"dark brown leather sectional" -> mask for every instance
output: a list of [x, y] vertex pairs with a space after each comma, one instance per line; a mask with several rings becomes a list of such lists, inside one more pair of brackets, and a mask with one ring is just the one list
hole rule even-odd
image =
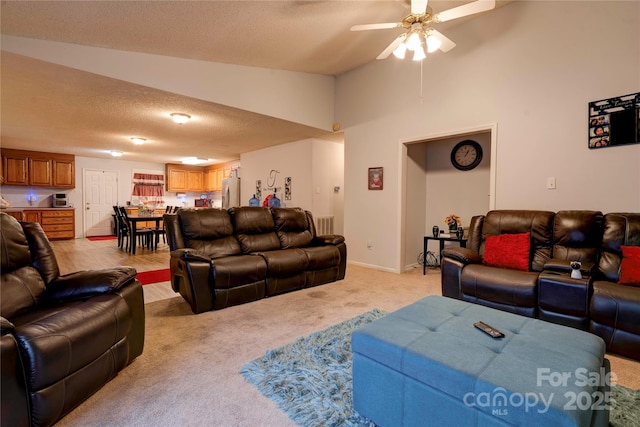
[[1, 426], [45, 426], [53, 424], [98, 390], [143, 352], [145, 328], [144, 305], [141, 283], [135, 279], [136, 270], [130, 267], [121, 267], [105, 270], [81, 271], [60, 276], [55, 255], [39, 223], [21, 223], [5, 213], [0, 213], [1, 285], [0, 349], [1, 375]]
[[[524, 210], [497, 210], [471, 219], [466, 248], [450, 247], [442, 252], [442, 295], [561, 324], [589, 331], [603, 338], [609, 351], [640, 360], [640, 287], [618, 284], [622, 255], [621, 246], [640, 246], [640, 213], [609, 213], [604, 216], [601, 212], [580, 210], [556, 212]], [[490, 266], [483, 262], [486, 237], [518, 233], [530, 233], [530, 254], [528, 271]], [[582, 261], [582, 279], [570, 278], [570, 261]]]
[[346, 268], [346, 246], [343, 235], [317, 235], [311, 213], [298, 208], [235, 207], [227, 210], [214, 208], [196, 209], [180, 209], [177, 214], [165, 214], [164, 221], [171, 253], [170, 265], [172, 286], [189, 304], [194, 314], [253, 301], [269, 296], [344, 279]]

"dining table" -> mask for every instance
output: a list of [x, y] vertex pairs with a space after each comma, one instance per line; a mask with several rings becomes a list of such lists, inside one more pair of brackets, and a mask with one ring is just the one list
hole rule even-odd
[[148, 214], [130, 214], [127, 216], [131, 229], [131, 236], [130, 249], [131, 253], [135, 255], [136, 251], [137, 239], [137, 233], [138, 223], [143, 222], [155, 222], [156, 229], [160, 229], [160, 221], [162, 221], [164, 213], [150, 213]]

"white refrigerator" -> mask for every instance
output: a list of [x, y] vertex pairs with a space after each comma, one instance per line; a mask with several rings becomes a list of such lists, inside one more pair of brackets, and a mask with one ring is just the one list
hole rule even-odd
[[241, 206], [240, 199], [240, 178], [226, 178], [222, 180], [222, 208], [227, 209], [231, 207]]

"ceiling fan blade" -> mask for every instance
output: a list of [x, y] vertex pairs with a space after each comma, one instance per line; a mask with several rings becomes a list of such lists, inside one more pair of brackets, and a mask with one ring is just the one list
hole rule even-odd
[[428, 0], [411, 0], [411, 14], [418, 15], [424, 14], [426, 12]]
[[490, 10], [495, 7], [495, 0], [479, 0], [438, 13], [433, 16], [433, 22], [444, 22], [470, 15]]
[[434, 29], [430, 29], [429, 34], [434, 36], [440, 40], [441, 44], [439, 48], [442, 52], [447, 52], [452, 49], [456, 46], [456, 43], [451, 40], [438, 31]]
[[396, 28], [401, 27], [401, 23], [380, 23], [378, 24], [369, 24], [355, 25], [351, 27], [351, 31], [363, 31], [367, 30], [386, 29]]
[[403, 33], [391, 42], [383, 52], [379, 54], [377, 58], [375, 59], [384, 59], [388, 57], [406, 38], [406, 33]]

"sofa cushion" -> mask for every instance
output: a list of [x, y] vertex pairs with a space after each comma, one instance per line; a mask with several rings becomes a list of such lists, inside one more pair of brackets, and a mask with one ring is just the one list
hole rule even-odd
[[265, 279], [267, 274], [267, 266], [265, 261], [262, 257], [255, 255], [240, 255], [224, 257], [214, 260], [213, 264], [215, 277], [215, 289], [227, 289], [257, 282]]
[[[487, 213], [483, 221], [476, 221], [477, 225], [482, 224], [482, 237], [478, 252], [482, 255], [484, 254], [484, 240], [488, 236], [497, 236], [503, 234], [508, 234], [531, 233], [531, 258], [530, 271], [542, 271], [546, 262], [551, 258], [552, 247], [553, 243], [553, 222], [555, 213], [548, 211], [522, 210], [495, 210]], [[470, 230], [470, 233], [475, 235], [476, 230]]]
[[461, 275], [461, 290], [463, 299], [470, 301], [479, 302], [486, 305], [483, 301], [491, 301], [503, 305], [531, 308], [537, 307], [537, 286], [538, 272], [527, 272], [510, 269], [505, 269], [476, 264], [471, 264], [464, 268]]
[[280, 241], [282, 249], [305, 247], [310, 245], [313, 239], [306, 213], [301, 208], [272, 208], [272, 212], [275, 224], [276, 232]]
[[621, 264], [619, 284], [624, 284], [636, 286], [640, 286], [640, 246], [621, 246], [623, 256]]
[[637, 319], [640, 311], [640, 293], [637, 288], [618, 284], [606, 281], [593, 281], [593, 294], [590, 303], [590, 316], [592, 320], [601, 324], [607, 325], [623, 331], [631, 332], [636, 335], [640, 335], [640, 323]]
[[25, 266], [11, 272], [2, 274], [2, 282], [0, 290], [0, 315], [10, 320], [15, 316], [26, 310], [37, 306], [43, 297], [45, 289], [45, 284], [37, 269], [31, 266]]
[[600, 211], [577, 210], [570, 211], [565, 210], [557, 212], [554, 218], [553, 243], [553, 258], [558, 259], [587, 262], [596, 262], [598, 249], [601, 243], [603, 223], [603, 215]]
[[529, 271], [530, 247], [530, 233], [520, 233], [516, 234], [503, 234], [496, 236], [486, 236], [484, 256], [483, 262], [487, 265], [495, 267], [508, 268], [525, 271]]
[[620, 278], [620, 265], [622, 258], [621, 246], [640, 246], [640, 213], [607, 213], [604, 218], [604, 229], [600, 251], [600, 256], [598, 264], [598, 275], [607, 280], [613, 282], [617, 282]]
[[214, 209], [181, 209], [178, 213], [182, 226], [184, 240], [187, 247], [195, 249], [199, 252], [213, 259], [221, 257], [240, 254], [241, 250], [240, 245], [233, 233], [233, 228], [229, 214], [226, 210]]
[[275, 225], [270, 209], [265, 207], [233, 207], [229, 211], [236, 236], [240, 244], [242, 253], [247, 254], [264, 251], [270, 251], [280, 249], [280, 241], [275, 231]]
[[299, 273], [302, 273], [308, 268], [309, 262], [304, 250], [300, 249], [285, 249], [266, 252], [260, 252], [260, 254], [266, 261], [269, 277], [286, 276]]

